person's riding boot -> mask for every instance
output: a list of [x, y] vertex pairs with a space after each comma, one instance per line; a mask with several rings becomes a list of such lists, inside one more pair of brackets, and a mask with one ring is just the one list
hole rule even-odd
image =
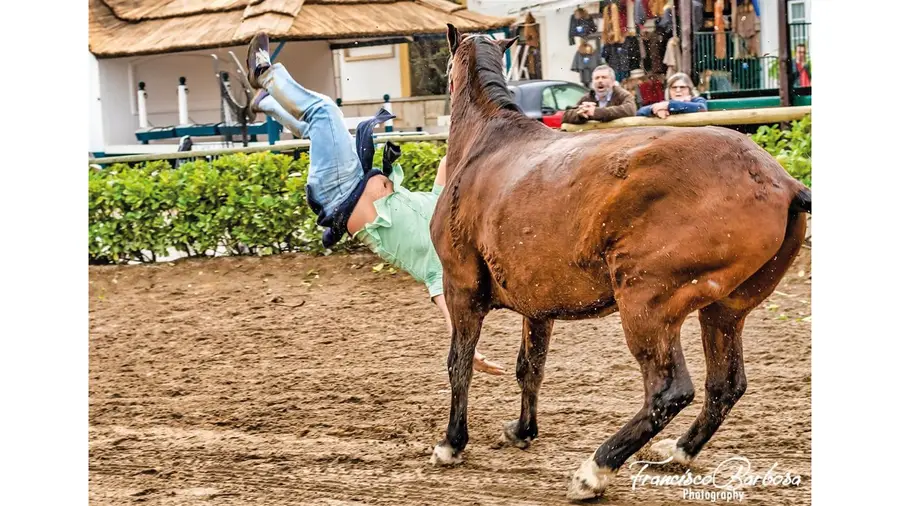
[[250, 106], [250, 110], [251, 114], [255, 114], [263, 112], [260, 108], [260, 103], [265, 97], [269, 96], [268, 92], [264, 89], [259, 89], [256, 94], [252, 101]]
[[271, 66], [271, 60], [269, 54], [269, 42], [268, 37], [265, 33], [259, 32], [251, 40], [248, 48], [247, 63], [248, 81], [253, 88], [259, 89], [261, 86], [258, 81], [259, 76], [267, 69]]

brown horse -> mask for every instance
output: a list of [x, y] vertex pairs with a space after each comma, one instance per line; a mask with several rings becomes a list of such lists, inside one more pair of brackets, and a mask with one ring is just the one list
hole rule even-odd
[[660, 441], [649, 448], [659, 456], [685, 465], [695, 458], [746, 389], [741, 336], [746, 316], [772, 292], [802, 247], [812, 192], [787, 174], [773, 158], [741, 133], [722, 128], [636, 128], [576, 134], [554, 131], [524, 116], [517, 108], [502, 76], [501, 56], [513, 41], [494, 41], [480, 34], [462, 37], [451, 24], [448, 34], [452, 55], [448, 68], [452, 97], [447, 186], [438, 201], [431, 225], [432, 240], [443, 265], [446, 299], [454, 326], [447, 365], [453, 394], [446, 438], [433, 449], [432, 464], [457, 464], [468, 441], [466, 413], [473, 355], [484, 317], [491, 309], [508, 308], [525, 316], [516, 373], [522, 392], [520, 418], [503, 426], [504, 440], [523, 449], [538, 435], [536, 407], [553, 320], [595, 318], [619, 311], [628, 347], [641, 366], [646, 398], [641, 410], [577, 469], [569, 484], [569, 499], [600, 497], [615, 472], [695, 398], [680, 344], [680, 330], [687, 315], [699, 310], [707, 369], [705, 407], [681, 439]]

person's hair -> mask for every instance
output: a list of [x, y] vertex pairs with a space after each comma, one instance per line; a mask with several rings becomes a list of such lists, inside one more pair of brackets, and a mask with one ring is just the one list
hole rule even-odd
[[697, 97], [699, 94], [690, 77], [686, 73], [681, 72], [671, 75], [666, 81], [664, 93], [666, 100], [670, 100], [670, 87], [678, 81], [683, 81], [689, 88], [692, 97]]
[[593, 69], [592, 74], [592, 75], [598, 71], [599, 70], [603, 70], [607, 71], [612, 79], [615, 80], [615, 73], [613, 69], [609, 65], [605, 64], [601, 64]]

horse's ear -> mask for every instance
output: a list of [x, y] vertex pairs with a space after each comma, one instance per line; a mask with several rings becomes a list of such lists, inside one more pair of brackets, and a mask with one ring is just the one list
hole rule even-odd
[[450, 49], [452, 55], [457, 50], [459, 43], [459, 32], [454, 25], [448, 23], [447, 38]]
[[504, 52], [514, 45], [518, 40], [518, 38], [511, 38], [509, 39], [503, 39], [497, 40], [497, 43], [501, 48]]

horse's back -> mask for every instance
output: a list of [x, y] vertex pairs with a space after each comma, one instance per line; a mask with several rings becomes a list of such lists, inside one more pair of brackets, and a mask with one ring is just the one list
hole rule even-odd
[[[633, 206], [643, 200], [659, 200], [664, 192], [674, 204], [681, 202], [686, 204], [707, 198], [724, 197], [731, 187], [752, 193], [757, 200], [774, 199], [781, 205], [790, 200], [798, 185], [771, 156], [742, 134], [721, 127], [646, 127], [574, 134], [562, 134], [549, 138], [547, 142], [522, 141], [494, 150], [462, 169], [468, 177], [460, 178], [460, 194], [478, 201], [486, 216], [513, 206], [517, 213], [525, 213], [572, 209], [578, 206]], [[538, 206], [519, 205], [521, 201], [546, 203]], [[788, 190], [782, 196], [778, 190]]]

